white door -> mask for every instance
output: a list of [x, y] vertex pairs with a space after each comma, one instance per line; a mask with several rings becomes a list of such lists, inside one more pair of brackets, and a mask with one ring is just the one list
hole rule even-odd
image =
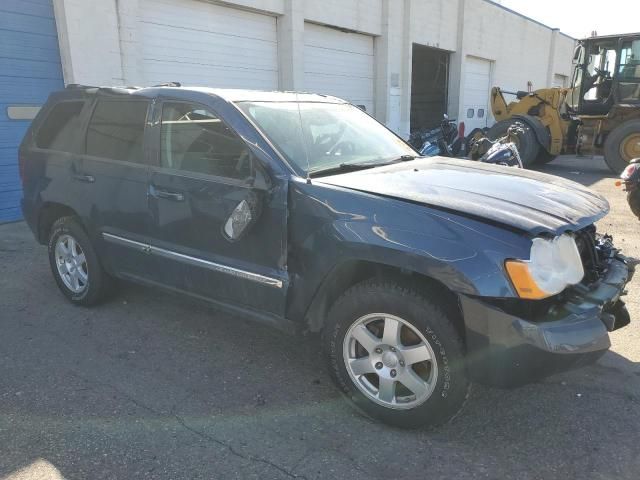
[[356, 105], [364, 106], [369, 114], [374, 114], [374, 38], [367, 35], [340, 31], [332, 28], [306, 23], [305, 27], [304, 70], [304, 89], [310, 92], [335, 96], [347, 100]]
[[150, 85], [174, 81], [189, 85], [229, 88], [243, 88], [273, 90], [278, 89], [278, 65], [276, 21], [275, 17], [194, 0], [140, 0], [141, 50], [141, 66], [146, 84]]
[[483, 128], [487, 126], [489, 114], [488, 106], [491, 87], [491, 61], [469, 56], [466, 58], [463, 94], [464, 107], [462, 116], [458, 121], [464, 121], [467, 133], [471, 132], [474, 128]]

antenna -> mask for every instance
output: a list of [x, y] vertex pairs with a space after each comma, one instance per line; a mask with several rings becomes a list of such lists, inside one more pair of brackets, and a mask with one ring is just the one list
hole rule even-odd
[[304, 132], [300, 105], [298, 92], [295, 92], [297, 109], [298, 111], [301, 138], [303, 145], [304, 152], [307, 165], [307, 170], [306, 183], [311, 185], [310, 169], [310, 165], [309, 154], [307, 146], [306, 139]]

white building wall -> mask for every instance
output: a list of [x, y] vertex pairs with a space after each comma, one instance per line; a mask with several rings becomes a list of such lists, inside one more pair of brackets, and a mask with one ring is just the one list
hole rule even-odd
[[[324, 0], [320, 1], [314, 0], [296, 0], [304, 4], [303, 10], [306, 21], [319, 23], [326, 25], [337, 26], [358, 32], [374, 35], [381, 35], [382, 17], [382, 7], [384, 0]], [[395, 3], [402, 3], [403, 0], [395, 0]]]
[[[529, 80], [535, 89], [550, 85], [555, 75], [571, 76], [571, 59], [574, 43], [573, 39], [536, 22], [509, 11], [487, 0], [235, 0], [219, 1], [208, 2], [277, 17], [278, 41], [278, 85], [280, 89], [304, 89], [304, 37], [305, 21], [367, 34], [374, 37], [375, 73], [375, 116], [402, 135], [408, 135], [411, 94], [411, 55], [413, 43], [451, 51], [449, 98], [449, 113], [455, 116], [462, 115], [465, 60], [468, 55], [492, 61], [492, 84], [508, 89], [526, 89]], [[141, 32], [139, 0], [54, 0], [65, 79], [66, 83], [148, 85], [142, 73], [140, 39]]]
[[83, 83], [95, 85], [121, 84], [125, 81], [122, 70], [122, 57], [120, 47], [120, 33], [118, 29], [118, 12], [115, 1], [59, 0], [53, 0], [54, 10], [57, 25], [65, 84], [76, 83]]
[[412, 39], [413, 43], [417, 43], [425, 46], [437, 48], [454, 52], [457, 48], [457, 39], [459, 26], [458, 17], [459, 0], [411, 0], [411, 6], [412, 14], [410, 18]]
[[576, 40], [560, 32], [558, 36], [558, 40], [556, 44], [554, 63], [553, 70], [553, 74], [565, 75], [570, 81], [573, 73], [572, 57], [573, 59], [574, 50], [576, 46]]

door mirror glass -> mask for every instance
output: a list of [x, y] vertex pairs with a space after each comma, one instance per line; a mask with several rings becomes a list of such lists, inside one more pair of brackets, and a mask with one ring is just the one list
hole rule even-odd
[[262, 203], [259, 194], [254, 191], [250, 191], [245, 199], [239, 202], [230, 215], [224, 225], [224, 234], [230, 241], [238, 241], [244, 234], [250, 230], [250, 226], [254, 224], [260, 216]]

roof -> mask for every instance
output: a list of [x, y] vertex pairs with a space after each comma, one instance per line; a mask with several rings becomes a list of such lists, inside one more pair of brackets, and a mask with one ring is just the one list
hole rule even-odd
[[299, 101], [329, 103], [349, 103], [344, 100], [335, 97], [305, 92], [273, 91], [250, 90], [236, 89], [222, 89], [203, 87], [182, 87], [180, 88], [217, 96], [231, 102], [250, 101], [267, 101], [294, 102]]
[[152, 97], [162, 92], [173, 91], [191, 91], [218, 97], [229, 102], [253, 101], [268, 102], [295, 102], [299, 101], [321, 103], [349, 103], [344, 100], [330, 96], [304, 92], [265, 91], [242, 89], [224, 89], [199, 86], [181, 86], [175, 83], [159, 86], [145, 87], [104, 86], [100, 87], [71, 84], [67, 86], [67, 91], [77, 90], [92, 93], [102, 92], [108, 94], [136, 95], [147, 97]]
[[581, 41], [604, 40], [608, 39], [629, 38], [640, 38], [640, 32], [635, 32], [637, 33], [631, 33], [617, 34], [598, 36], [589, 37], [581, 39]]

